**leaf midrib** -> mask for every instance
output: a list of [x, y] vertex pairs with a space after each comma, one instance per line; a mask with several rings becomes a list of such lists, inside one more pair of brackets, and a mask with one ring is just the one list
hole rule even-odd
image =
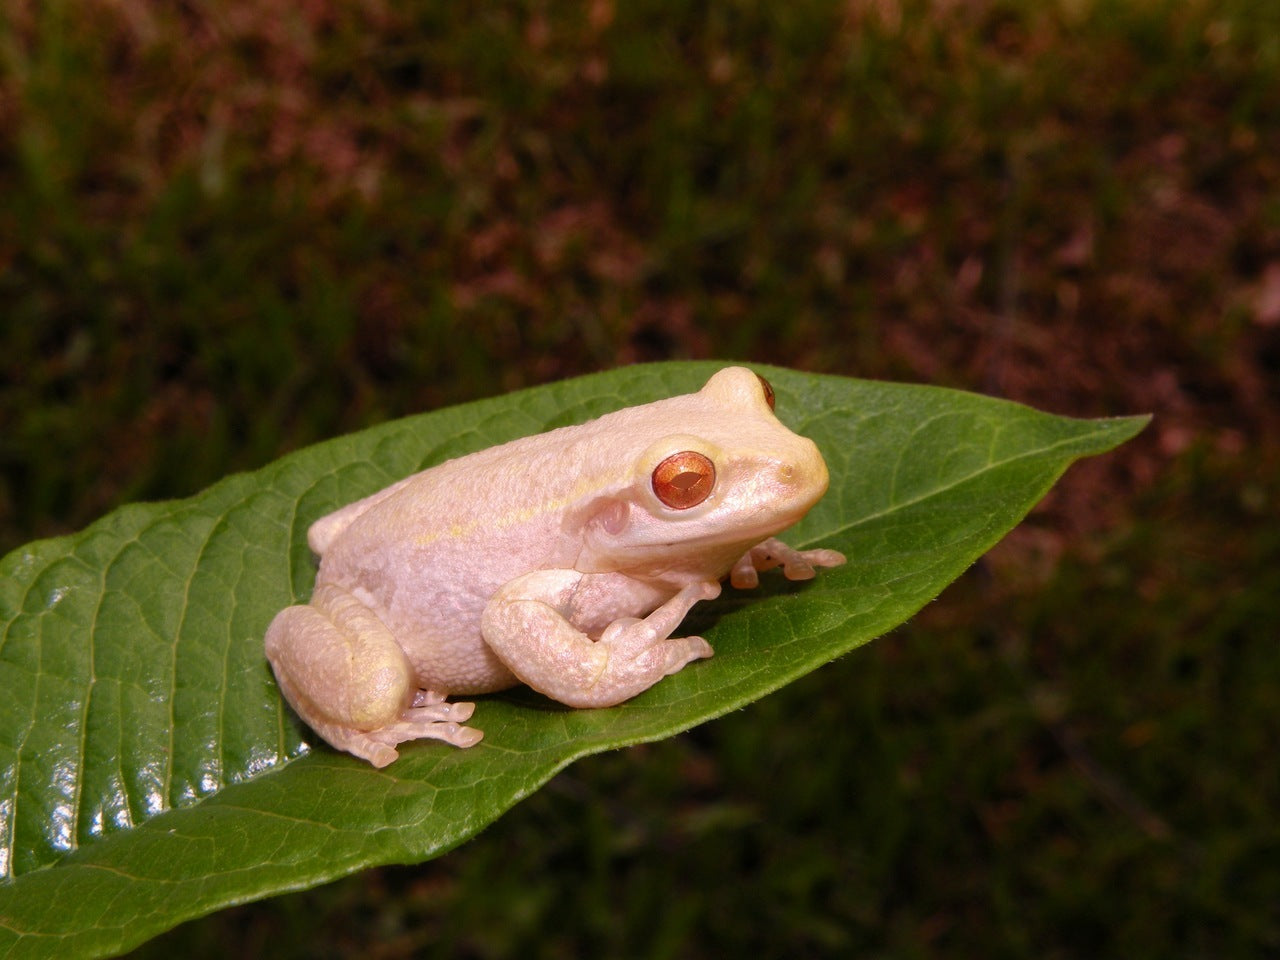
[[[1051, 453], [1056, 449], [1077, 445], [1081, 438], [1077, 436], [1067, 438], [1046, 446], [995, 461], [990, 461], [982, 467], [962, 476], [956, 477], [905, 500], [893, 502], [882, 508], [862, 516], [846, 524], [833, 526], [827, 535], [836, 535], [848, 532], [887, 516], [910, 508], [972, 481], [977, 478], [1018, 461], [1042, 457]], [[989, 446], [993, 446], [997, 433]]]

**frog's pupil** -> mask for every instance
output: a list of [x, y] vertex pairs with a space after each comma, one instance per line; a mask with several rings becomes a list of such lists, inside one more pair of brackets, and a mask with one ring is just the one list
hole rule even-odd
[[688, 509], [706, 500], [714, 484], [715, 472], [714, 464], [705, 456], [695, 451], [682, 451], [666, 458], [653, 470], [652, 483], [654, 492], [666, 506], [676, 509]]

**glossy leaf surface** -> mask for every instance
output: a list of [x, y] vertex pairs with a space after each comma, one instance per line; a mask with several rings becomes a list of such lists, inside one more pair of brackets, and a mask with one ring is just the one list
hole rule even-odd
[[0, 561], [0, 907], [0, 957], [109, 956], [189, 918], [231, 904], [313, 885], [371, 865], [426, 860], [466, 840], [579, 756], [668, 736], [747, 704], [905, 621], [1019, 521], [1074, 459], [1108, 450], [1142, 429], [1144, 417], [1089, 422], [1062, 418], [967, 393], [763, 369], [777, 391], [779, 417], [818, 443], [831, 469], [831, 489], [819, 506], [785, 537], [792, 545], [842, 549], [850, 563], [801, 585], [767, 574], [759, 591], [727, 591], [690, 618], [718, 651], [621, 707], [574, 712], [523, 690], [479, 699], [474, 722], [486, 739], [468, 752], [425, 741], [402, 748], [402, 759], [383, 771], [324, 747], [308, 748], [309, 734], [282, 704], [262, 652], [262, 633], [276, 610], [310, 593], [315, 567], [304, 537], [313, 519], [419, 469], [469, 451], [698, 387], [721, 364], [675, 363], [632, 367], [397, 421], [297, 452], [253, 473], [233, 476], [189, 500], [124, 507], [77, 535], [29, 544]]

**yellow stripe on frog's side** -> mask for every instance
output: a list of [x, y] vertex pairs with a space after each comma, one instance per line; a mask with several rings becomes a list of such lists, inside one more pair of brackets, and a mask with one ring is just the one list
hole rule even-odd
[[508, 512], [500, 516], [478, 513], [467, 523], [452, 523], [447, 529], [423, 533], [414, 539], [416, 546], [426, 546], [441, 540], [465, 540], [478, 530], [506, 529], [528, 523], [544, 515], [562, 512], [572, 504], [581, 503], [588, 497], [608, 490], [613, 484], [601, 482], [597, 475], [581, 479], [566, 495], [555, 499], [546, 499], [518, 510]]

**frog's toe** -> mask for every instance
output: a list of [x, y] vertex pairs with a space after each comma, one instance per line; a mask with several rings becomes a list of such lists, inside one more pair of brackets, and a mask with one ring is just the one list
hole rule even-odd
[[826, 549], [815, 549], [797, 552], [784, 563], [784, 576], [789, 579], [796, 580], [803, 580], [812, 579], [816, 574], [816, 567], [832, 567], [841, 565], [846, 562], [846, 557], [838, 551]]
[[429, 721], [425, 722], [411, 720], [398, 723], [377, 733], [380, 738], [384, 735], [398, 743], [419, 739], [434, 739], [443, 741], [453, 746], [464, 749], [474, 746], [483, 738], [483, 731], [451, 721]]
[[666, 661], [666, 675], [670, 675], [680, 671], [687, 664], [698, 659], [710, 658], [714, 655], [714, 651], [710, 644], [703, 638], [699, 636], [692, 636], [681, 638], [670, 638], [662, 644], [662, 651]]
[[451, 721], [464, 722], [474, 714], [475, 703], [467, 702], [450, 703], [442, 701], [434, 701], [406, 708], [400, 715], [401, 721], [417, 724], [440, 721]]
[[359, 753], [351, 751], [371, 763], [374, 767], [380, 769], [385, 767], [398, 758], [398, 751], [392, 746], [375, 742], [370, 742], [365, 750]]
[[420, 707], [440, 703], [446, 700], [447, 694], [445, 691], [436, 689], [427, 689], [419, 688], [414, 693], [411, 705], [413, 707]]
[[402, 711], [398, 720], [383, 727], [367, 732], [369, 737], [393, 747], [404, 742], [419, 739], [438, 739], [460, 748], [472, 747], [482, 739], [484, 732], [461, 724], [472, 716], [475, 706], [472, 702], [450, 703], [432, 696], [414, 699], [419, 705], [409, 707]]
[[398, 741], [385, 739], [379, 735], [381, 731], [363, 731], [322, 724], [315, 727], [317, 733], [334, 746], [368, 762], [377, 768], [384, 768], [397, 759], [399, 752], [394, 748]]
[[447, 742], [459, 748], [468, 748], [480, 742], [484, 735], [482, 730], [471, 727], [456, 725], [456, 729]]

